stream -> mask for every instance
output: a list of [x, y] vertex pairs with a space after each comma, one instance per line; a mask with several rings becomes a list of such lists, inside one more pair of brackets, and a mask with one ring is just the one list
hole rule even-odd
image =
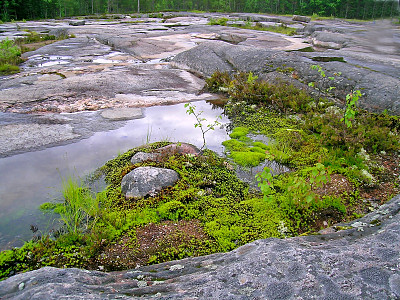
[[[21, 245], [26, 241], [32, 238], [33, 234], [30, 230], [30, 224], [38, 227], [40, 232], [45, 233], [58, 225], [53, 216], [41, 212], [38, 208], [41, 203], [52, 201], [61, 201], [62, 179], [71, 176], [82, 178], [94, 171], [107, 161], [128, 150], [146, 143], [159, 141], [186, 142], [202, 147], [202, 135], [200, 130], [194, 127], [195, 117], [187, 114], [183, 103], [169, 106], [155, 106], [144, 109], [144, 118], [127, 121], [123, 127], [113, 130], [97, 132], [90, 137], [70, 144], [48, 148], [40, 151], [28, 152], [0, 159], [0, 251]], [[221, 155], [225, 148], [220, 144], [229, 137], [224, 125], [228, 123], [227, 119], [223, 117], [222, 126], [206, 134], [207, 147]], [[222, 109], [205, 101], [195, 102], [197, 110], [203, 111], [202, 116], [211, 122], [222, 113]]]

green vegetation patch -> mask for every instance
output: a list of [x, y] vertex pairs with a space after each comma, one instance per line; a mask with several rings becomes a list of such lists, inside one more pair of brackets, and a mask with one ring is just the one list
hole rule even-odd
[[[205, 150], [202, 156], [184, 155], [166, 155], [156, 162], [151, 161], [130, 165], [130, 159], [137, 151], [150, 152], [169, 143], [155, 143], [130, 150], [105, 164], [94, 177], [104, 174], [108, 187], [103, 191], [94, 194], [84, 183], [74, 179], [65, 180], [63, 191], [64, 203], [47, 203], [40, 206], [42, 210], [56, 211], [60, 216], [61, 229], [52, 236], [46, 235], [28, 243], [22, 248], [5, 251], [0, 254], [0, 274], [2, 279], [17, 272], [36, 269], [43, 266], [96, 268], [101, 264], [107, 271], [133, 267], [113, 260], [105, 260], [114, 244], [129, 238], [124, 249], [140, 258], [142, 251], [137, 243], [137, 230], [151, 224], [162, 224], [167, 221], [182, 222], [199, 222], [205, 235], [201, 238], [197, 236], [190, 237], [184, 232], [175, 232], [160, 239], [153, 252], [148, 252], [147, 263], [154, 263], [191, 256], [202, 255], [223, 251], [228, 251], [256, 239], [272, 237], [283, 237], [287, 234], [295, 234], [296, 229], [291, 227], [291, 221], [276, 206], [266, 203], [258, 196], [250, 193], [247, 185], [238, 179], [233, 171], [227, 168], [227, 162], [209, 150]], [[122, 194], [120, 186], [123, 176], [138, 166], [153, 166], [169, 168], [178, 172], [181, 178], [175, 186], [167, 188], [153, 197], [146, 197], [136, 201], [126, 200]], [[283, 223], [288, 229], [287, 233], [279, 230]], [[248, 151], [248, 155], [264, 155], [260, 153]]]
[[[261, 81], [252, 73], [239, 73], [231, 77], [226, 73], [215, 72], [207, 81], [210, 90], [224, 91], [230, 99], [225, 108], [225, 114], [229, 116], [234, 128], [246, 129], [255, 134], [261, 134], [271, 139], [267, 145], [260, 142], [246, 143], [233, 139], [223, 143], [230, 157], [238, 164], [250, 166], [257, 160], [250, 159], [249, 153], [264, 154], [266, 160], [274, 160], [290, 167], [292, 172], [274, 176], [272, 170], [267, 168], [256, 176], [265, 200], [278, 206], [293, 220], [290, 228], [296, 228], [297, 232], [307, 232], [315, 230], [324, 218], [326, 223], [348, 221], [370, 211], [368, 207], [368, 195], [375, 195], [382, 190], [382, 185], [391, 186], [392, 195], [399, 192], [398, 186], [399, 180], [393, 168], [387, 168], [388, 163], [382, 163], [389, 159], [393, 165], [398, 164], [397, 154], [400, 149], [399, 138], [399, 118], [386, 113], [374, 114], [358, 108], [355, 104], [362, 95], [358, 90], [346, 96], [347, 104], [345, 109], [338, 108], [324, 98], [312, 98], [305, 92], [283, 83], [276, 85]], [[330, 80], [330, 75], [320, 68], [319, 73]], [[383, 203], [389, 199], [384, 193], [380, 199]], [[235, 154], [234, 145], [240, 145], [239, 150]], [[382, 174], [392, 174], [387, 177]], [[331, 183], [331, 177], [336, 180]]]
[[6, 38], [6, 39], [0, 42], [0, 75], [6, 75], [15, 73], [19, 71], [19, 67], [17, 65], [23, 61], [21, 58], [21, 49], [16, 44], [15, 46], [15, 42]]
[[247, 151], [249, 152], [232, 152], [229, 156], [238, 164], [245, 167], [253, 167], [257, 166], [262, 162], [264, 161], [266, 157], [264, 153]]
[[18, 65], [25, 61], [21, 57], [22, 53], [38, 49], [39, 48], [50, 43], [70, 37], [68, 36], [61, 36], [57, 38], [53, 35], [41, 34], [31, 31], [29, 31], [26, 37], [13, 40], [7, 38], [0, 42], [0, 75], [8, 75], [18, 73], [20, 69]]

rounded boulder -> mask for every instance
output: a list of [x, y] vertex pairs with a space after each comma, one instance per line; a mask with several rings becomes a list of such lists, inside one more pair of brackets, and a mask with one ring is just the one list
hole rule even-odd
[[129, 173], [123, 177], [121, 184], [121, 192], [125, 195], [126, 199], [139, 199], [146, 196], [154, 196], [163, 189], [167, 187], [172, 186], [179, 180], [179, 176], [177, 172], [173, 170], [169, 169], [152, 167], [140, 167], [133, 170]]

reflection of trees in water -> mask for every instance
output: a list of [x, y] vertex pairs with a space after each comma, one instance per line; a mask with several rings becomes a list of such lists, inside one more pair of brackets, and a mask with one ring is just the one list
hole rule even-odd
[[226, 98], [219, 98], [221, 99], [211, 100], [210, 100], [205, 101], [209, 104], [211, 104], [213, 110], [220, 109], [222, 108], [223, 109], [225, 105], [228, 101], [228, 99]]

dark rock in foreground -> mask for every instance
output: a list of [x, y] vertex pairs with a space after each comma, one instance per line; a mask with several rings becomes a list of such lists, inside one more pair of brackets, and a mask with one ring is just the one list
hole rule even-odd
[[16, 275], [0, 283], [0, 299], [135, 299], [141, 297], [163, 299], [400, 299], [400, 271], [398, 266], [400, 250], [400, 196], [397, 196], [378, 210], [350, 224], [349, 229], [329, 234], [282, 239], [272, 239], [260, 240], [243, 246], [231, 252], [181, 260], [120, 272], [106, 273], [75, 269], [60, 269], [47, 267], [36, 271]]
[[179, 176], [177, 172], [173, 170], [161, 168], [151, 167], [138, 167], [123, 177], [121, 184], [121, 190], [127, 199], [138, 199], [149, 195], [153, 196], [164, 188], [175, 184], [179, 180]]

